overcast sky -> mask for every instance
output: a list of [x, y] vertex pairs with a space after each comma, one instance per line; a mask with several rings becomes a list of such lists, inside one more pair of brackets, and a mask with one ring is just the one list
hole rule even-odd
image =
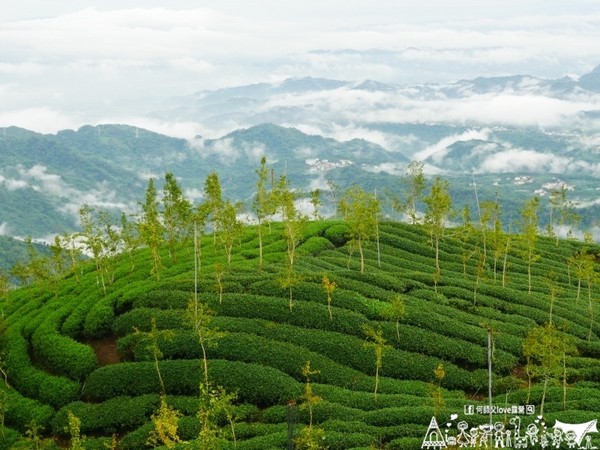
[[453, 0], [386, 1], [320, 0], [289, 1], [285, 0], [241, 1], [159, 0], [12, 0], [3, 4], [0, 19], [0, 126], [16, 125], [44, 132], [77, 127], [85, 123], [124, 121], [128, 117], [141, 116], [159, 107], [162, 100], [203, 90], [303, 76], [323, 77], [356, 81], [367, 79], [396, 84], [439, 83], [481, 76], [524, 74], [550, 78], [584, 74], [600, 64], [600, 6], [598, 0]]

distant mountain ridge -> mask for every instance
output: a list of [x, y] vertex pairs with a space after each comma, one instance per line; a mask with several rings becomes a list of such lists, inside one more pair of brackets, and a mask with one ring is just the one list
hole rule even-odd
[[17, 128], [8, 128], [0, 131], [0, 202], [3, 206], [0, 224], [5, 234], [40, 237], [77, 228], [77, 210], [82, 203], [89, 203], [101, 208], [135, 210], [150, 177], [161, 179], [167, 171], [173, 171], [191, 196], [202, 189], [205, 178], [212, 171], [216, 171], [225, 179], [231, 178], [232, 183], [225, 183], [227, 195], [246, 201], [251, 197], [255, 185], [254, 171], [258, 166], [261, 156], [265, 155], [279, 174], [287, 170], [292, 183], [299, 188], [307, 187], [312, 180], [320, 178], [307, 163], [306, 159], [350, 159], [359, 166], [374, 161], [408, 160], [400, 155], [391, 155], [378, 145], [357, 139], [346, 142], [306, 134], [294, 129], [267, 124], [239, 130], [217, 139], [196, 139], [187, 141], [124, 125], [85, 126], [76, 131], [66, 131], [53, 135], [44, 135]]
[[[194, 120], [208, 131], [187, 141], [128, 125], [97, 125], [45, 135], [13, 127], [0, 129], [0, 234], [41, 237], [77, 228], [77, 209], [84, 203], [110, 210], [136, 211], [149, 177], [161, 179], [167, 171], [173, 171], [192, 200], [201, 199], [205, 177], [214, 170], [222, 177], [226, 196], [249, 203], [255, 188], [255, 171], [263, 154], [278, 174], [286, 173], [297, 190], [327, 189], [330, 180], [343, 189], [355, 183], [382, 192], [397, 189], [409, 159], [424, 160], [428, 176], [440, 174], [451, 179], [457, 203], [473, 202], [471, 180], [475, 174], [491, 196], [499, 189], [506, 195], [507, 209], [516, 213], [519, 200], [543, 191], [543, 185], [558, 180], [575, 187], [570, 197], [585, 211], [597, 212], [600, 207], [597, 179], [600, 169], [600, 113], [589, 100], [590, 108], [572, 114], [570, 121], [547, 128], [539, 124], [511, 125], [494, 122], [494, 111], [517, 99], [517, 109], [536, 102], [534, 113], [542, 115], [554, 107], [559, 118], [571, 100], [592, 99], [600, 89], [600, 66], [584, 76], [547, 80], [525, 75], [463, 80], [444, 85], [395, 86], [372, 80], [355, 82], [305, 77], [198, 93], [173, 99], [155, 114], [170, 120]], [[454, 115], [462, 110], [479, 115], [492, 114], [489, 124]], [[531, 185], [524, 186], [512, 182], [520, 176], [533, 176]], [[430, 120], [422, 108], [440, 108]]]
[[[443, 84], [402, 85], [386, 84], [371, 79], [357, 82], [308, 77], [291, 78], [275, 83], [260, 83], [208, 91], [201, 91], [186, 97], [177, 97], [170, 100], [160, 109], [154, 112], [154, 116], [166, 119], [193, 120], [216, 125], [218, 120], [243, 120], [246, 127], [267, 122], [279, 124], [294, 118], [302, 111], [306, 112], [306, 105], [285, 106], [272, 102], [273, 98], [300, 95], [312, 93], [324, 93], [344, 89], [384, 94], [399, 93], [409, 98], [434, 99], [442, 95], [447, 98], [463, 98], [468, 95], [507, 92], [518, 94], [543, 94], [553, 98], [561, 99], [586, 91], [593, 93], [600, 93], [600, 65], [589, 73], [581, 75], [578, 79], [567, 76], [556, 79], [545, 79], [528, 75], [514, 75], [491, 77], [482, 77]], [[301, 114], [303, 120], [310, 122], [310, 117]]]

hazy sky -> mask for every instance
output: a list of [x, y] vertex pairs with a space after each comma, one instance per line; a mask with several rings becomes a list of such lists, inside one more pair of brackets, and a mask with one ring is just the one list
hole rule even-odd
[[481, 76], [524, 74], [553, 78], [587, 73], [600, 63], [600, 6], [598, 0], [504, 0], [500, 1], [438, 0], [400, 1], [307, 0], [290, 2], [285, 0], [256, 1], [128, 0], [12, 0], [3, 4], [0, 19], [0, 126], [17, 125], [44, 132], [77, 127], [85, 123], [126, 121], [160, 108], [162, 100], [203, 90], [301, 76], [322, 77], [357, 81], [368, 79], [397, 84], [440, 83]]

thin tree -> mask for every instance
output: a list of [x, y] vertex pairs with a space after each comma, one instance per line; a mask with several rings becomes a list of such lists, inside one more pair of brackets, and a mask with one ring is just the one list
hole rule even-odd
[[66, 252], [68, 256], [69, 262], [69, 267], [72, 271], [75, 277], [76, 282], [79, 283], [81, 266], [82, 256], [81, 252], [77, 245], [77, 233], [68, 233], [66, 232], [59, 236], [61, 246]]
[[366, 338], [365, 347], [373, 350], [375, 357], [375, 369], [376, 367], [375, 376], [374, 401], [377, 402], [377, 398], [380, 373], [382, 366], [383, 356], [385, 352], [392, 348], [387, 342], [383, 335], [381, 327], [375, 329], [369, 325], [365, 325], [363, 328]]
[[426, 182], [427, 180], [424, 174], [424, 163], [420, 161], [413, 161], [408, 165], [405, 177], [406, 189], [406, 196], [405, 200], [402, 204], [402, 209], [409, 217], [413, 225], [419, 223], [418, 206], [419, 202], [423, 200], [423, 195], [426, 188]]
[[438, 416], [445, 404], [443, 392], [441, 384], [443, 380], [446, 376], [446, 369], [443, 363], [439, 363], [434, 370], [434, 376], [437, 382], [433, 385], [433, 389], [432, 393], [434, 402], [434, 415]]
[[19, 261], [11, 268], [10, 275], [20, 280], [22, 284], [29, 284], [35, 282], [42, 282], [47, 283], [51, 286], [56, 296], [58, 293], [58, 283], [65, 275], [69, 267], [69, 263], [66, 249], [62, 246], [62, 241], [59, 236], [56, 236], [53, 244], [49, 245], [49, 254], [38, 250], [30, 236], [25, 239], [26, 247], [26, 258]]
[[224, 288], [224, 283], [223, 279], [225, 272], [224, 267], [220, 264], [216, 263], [214, 265], [216, 284], [216, 288], [219, 295], [219, 304], [222, 304]]
[[[577, 279], [577, 285], [576, 304], [579, 302], [581, 291], [582, 282], [590, 280], [593, 276], [594, 270], [594, 254], [588, 253], [588, 249], [585, 245], [576, 253], [568, 258], [568, 262], [569, 266], [573, 266], [575, 269], [575, 275]], [[590, 282], [587, 286], [591, 286]]]
[[259, 255], [259, 271], [261, 271], [263, 266], [263, 228], [265, 221], [275, 212], [272, 192], [268, 190], [269, 170], [266, 164], [266, 156], [261, 158], [260, 168], [256, 172], [258, 176], [257, 185], [257, 190], [256, 195], [253, 201], [253, 209], [257, 217], [258, 225]]
[[113, 284], [115, 277], [115, 260], [121, 251], [122, 245], [121, 235], [117, 226], [114, 222], [113, 215], [106, 211], [100, 210], [98, 213], [98, 223], [100, 227], [102, 235], [102, 248], [103, 255], [102, 262], [103, 270], [105, 274], [109, 285]]
[[473, 186], [477, 209], [479, 218], [479, 222], [481, 234], [481, 239], [482, 245], [484, 262], [487, 257], [487, 233], [488, 223], [490, 216], [489, 212], [484, 207], [480, 202], [477, 189], [477, 186], [474, 175], [472, 172], [472, 186]]
[[562, 290], [558, 283], [558, 279], [557, 275], [554, 271], [550, 271], [545, 278], [545, 283], [547, 287], [549, 296], [550, 303], [549, 312], [549, 318], [548, 322], [553, 324], [553, 309], [556, 298], [561, 294]]
[[558, 379], [564, 374], [563, 361], [566, 354], [576, 354], [576, 349], [568, 339], [551, 323], [547, 323], [546, 325], [533, 327], [527, 335], [523, 345], [523, 352], [526, 359], [529, 377], [529, 392], [531, 389], [531, 377], [540, 377], [543, 381], [543, 390], [540, 408], [540, 415], [543, 415], [548, 384], [554, 379]]
[[230, 269], [234, 244], [238, 241], [243, 231], [243, 224], [238, 220], [237, 216], [241, 209], [241, 203], [233, 203], [228, 200], [223, 202], [221, 207], [217, 214], [216, 223], [220, 231], [219, 238], [225, 250], [227, 262], [227, 267]]
[[492, 253], [494, 282], [497, 281], [498, 262], [502, 258], [505, 247], [505, 234], [502, 227], [502, 212], [500, 203], [498, 197], [497, 192], [494, 201], [485, 201], [481, 203], [482, 213], [483, 225], [486, 230], [486, 239], [487, 245], [485, 250], [487, 258], [487, 248], [488, 246], [491, 253]]
[[338, 217], [340, 213], [339, 210], [339, 198], [340, 186], [330, 179], [327, 179], [326, 181], [329, 195], [328, 195], [331, 202], [335, 207], [335, 217]]
[[396, 334], [398, 342], [400, 342], [400, 322], [405, 318], [406, 314], [406, 307], [403, 296], [400, 294], [396, 294], [381, 312], [381, 316], [385, 319], [395, 322]]
[[291, 312], [293, 308], [293, 290], [296, 285], [301, 281], [301, 277], [297, 274], [293, 266], [288, 263], [287, 262], [283, 271], [279, 276], [278, 280], [280, 287], [288, 290], [288, 305]]
[[162, 220], [165, 230], [165, 238], [171, 259], [177, 261], [177, 247], [184, 242], [191, 236], [192, 212], [192, 206], [190, 201], [186, 199], [181, 188], [172, 172], [165, 173], [165, 179], [162, 202], [163, 206], [162, 216]]
[[275, 193], [276, 202], [281, 212], [285, 237], [287, 246], [287, 263], [292, 269], [294, 266], [297, 246], [299, 245], [303, 236], [306, 221], [306, 217], [296, 208], [295, 201], [295, 196], [289, 185], [289, 182], [286, 176], [281, 176], [278, 182]]
[[138, 223], [138, 227], [140, 239], [148, 248], [152, 256], [152, 268], [150, 273], [158, 280], [160, 279], [160, 274], [162, 266], [160, 251], [161, 246], [164, 241], [164, 226], [160, 219], [159, 203], [157, 199], [157, 191], [154, 183], [154, 179], [150, 177], [146, 191], [145, 200], [141, 206], [142, 212]]
[[327, 296], [327, 306], [330, 319], [332, 321], [332, 310], [331, 306], [333, 293], [337, 286], [337, 284], [329, 279], [328, 275], [324, 275], [322, 278], [322, 282], [323, 288]]
[[151, 415], [151, 421], [154, 426], [147, 440], [147, 444], [153, 447], [158, 447], [175, 448], [181, 440], [178, 434], [179, 422], [182, 413], [172, 407], [168, 404], [166, 395], [160, 395], [160, 404], [158, 410]]
[[216, 233], [218, 229], [219, 222], [218, 221], [219, 214], [223, 204], [222, 193], [220, 182], [216, 172], [211, 172], [207, 177], [205, 181], [205, 188], [204, 186], [205, 197], [204, 208], [208, 219], [212, 222], [213, 230], [213, 244], [216, 245]]
[[461, 244], [461, 258], [463, 269], [463, 276], [467, 278], [467, 264], [471, 258], [476, 254], [472, 244], [473, 237], [475, 234], [475, 228], [472, 224], [469, 205], [464, 205], [462, 212], [462, 222], [461, 226], [457, 228], [456, 235]]
[[69, 410], [67, 413], [68, 421], [68, 425], [65, 431], [69, 432], [70, 438], [69, 450], [85, 450], [86, 446], [85, 445], [86, 440], [85, 436], [82, 436], [80, 431], [81, 427], [81, 420]]
[[165, 385], [160, 368], [159, 361], [163, 356], [159, 346], [159, 338], [170, 339], [174, 336], [173, 330], [158, 330], [156, 323], [156, 318], [151, 318], [151, 330], [146, 334], [147, 342], [147, 350], [151, 352], [154, 366], [159, 382], [161, 391], [159, 408], [151, 417], [154, 428], [150, 434], [147, 443], [155, 447], [160, 445], [169, 448], [174, 448], [180, 440], [178, 433], [178, 421], [181, 413], [168, 404]]
[[130, 272], [135, 271], [135, 262], [133, 257], [133, 253], [139, 245], [139, 238], [135, 223], [129, 220], [127, 214], [123, 212], [120, 218], [120, 239], [122, 247], [122, 251], [128, 254], [130, 265]]
[[509, 233], [503, 235], [503, 244], [504, 248], [501, 254], [502, 260], [503, 261], [502, 266], [502, 287], [506, 286], [507, 279], [507, 275], [509, 263], [508, 258], [512, 243], [512, 238], [511, 229], [512, 227], [509, 223]]
[[549, 193], [548, 198], [548, 207], [549, 215], [548, 222], [546, 228], [546, 235], [551, 238], [556, 237], [557, 239], [556, 241], [558, 245], [558, 235], [555, 231], [554, 216], [557, 209], [561, 201], [561, 195], [560, 190], [556, 189], [552, 189]]
[[104, 250], [103, 234], [95, 216], [95, 210], [85, 203], [79, 210], [79, 218], [82, 231], [80, 235], [83, 240], [83, 243], [88, 254], [91, 255], [95, 265], [96, 271], [97, 284], [101, 286], [105, 294], [106, 292], [106, 284], [104, 276], [104, 258], [106, 257]]
[[321, 402], [322, 398], [313, 393], [311, 381], [311, 377], [319, 373], [319, 370], [313, 370], [309, 360], [302, 368], [302, 374], [306, 377], [305, 391], [302, 397], [303, 401], [299, 408], [303, 410], [308, 410], [309, 416], [309, 422], [308, 426], [302, 428], [298, 437], [294, 439], [295, 449], [302, 450], [318, 450], [324, 448], [322, 444], [324, 437], [324, 429], [313, 426], [313, 410], [314, 406]]
[[538, 234], [538, 217], [539, 197], [535, 196], [529, 200], [527, 200], [520, 211], [520, 225], [519, 246], [518, 251], [522, 258], [527, 263], [528, 283], [528, 293], [531, 293], [532, 283], [532, 265], [540, 259], [540, 255], [536, 253], [536, 246]]
[[195, 258], [196, 274], [201, 270], [202, 254], [202, 239], [204, 235], [207, 219], [207, 210], [204, 203], [198, 206], [194, 212], [193, 216], [194, 230], [194, 250]]
[[474, 288], [473, 304], [475, 307], [477, 300], [477, 295], [481, 282], [487, 278], [486, 273], [486, 259], [484, 250], [478, 247], [475, 251], [476, 261], [475, 279]]
[[375, 232], [376, 243], [377, 257], [377, 263], [379, 268], [381, 268], [381, 259], [380, 240], [380, 236], [379, 227], [381, 212], [381, 206], [378, 199], [377, 195], [377, 191], [375, 188], [374, 195], [376, 203]]
[[0, 299], [4, 298], [8, 293], [10, 288], [10, 282], [9, 277], [5, 272], [5, 271], [0, 268]]
[[441, 272], [439, 260], [439, 244], [444, 235], [446, 222], [449, 218], [451, 210], [451, 198], [448, 189], [448, 182], [438, 177], [436, 177], [431, 187], [429, 195], [423, 200], [426, 205], [425, 218], [425, 225], [429, 232], [430, 236], [435, 252], [435, 266], [434, 279], [439, 279]]
[[[207, 350], [209, 346], [216, 345], [216, 341], [222, 337], [222, 333], [210, 326], [215, 314], [205, 303], [198, 301], [197, 294], [197, 287], [195, 287], [194, 296], [188, 304], [187, 315], [188, 320], [191, 324], [201, 349], [202, 357], [202, 375], [199, 388], [200, 395], [197, 415], [200, 425], [198, 437], [193, 443], [203, 450], [217, 450], [222, 448], [228, 440], [228, 433], [235, 440], [233, 404], [237, 394], [227, 392], [221, 387], [214, 387], [209, 378]], [[221, 416], [226, 417], [229, 423], [229, 432], [220, 427], [219, 420]]]
[[215, 345], [217, 340], [224, 335], [210, 326], [214, 317], [214, 313], [210, 307], [205, 303], [198, 300], [196, 294], [188, 304], [187, 315], [188, 322], [191, 323], [193, 329], [201, 349], [203, 374], [202, 380], [204, 384], [208, 386], [209, 382], [208, 367], [208, 360], [207, 351], [209, 347]]
[[364, 243], [372, 238], [376, 233], [378, 217], [380, 209], [380, 205], [374, 195], [366, 192], [361, 188], [357, 186], [353, 186], [347, 190], [343, 197], [339, 201], [338, 208], [349, 227], [351, 238], [351, 244], [350, 251], [355, 245], [358, 250], [360, 257], [360, 271], [364, 274]]
[[[560, 191], [557, 212], [557, 224], [560, 229], [567, 227], [566, 238], [572, 238], [574, 229], [580, 221], [580, 217], [577, 213], [574, 205], [572, 201], [568, 200], [567, 195], [567, 186], [563, 184]], [[559, 235], [557, 232], [556, 241], [557, 246], [559, 243]]]
[[310, 194], [310, 201], [313, 211], [312, 209], [313, 220], [316, 221], [320, 220], [321, 218], [319, 211], [320, 206], [322, 206], [321, 197], [321, 191], [318, 189], [314, 189]]

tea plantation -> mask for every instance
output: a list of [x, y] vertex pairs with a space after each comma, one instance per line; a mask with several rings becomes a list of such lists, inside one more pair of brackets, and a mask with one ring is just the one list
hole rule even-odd
[[[286, 244], [280, 222], [263, 231], [263, 268], [259, 271], [257, 227], [246, 226], [233, 248], [230, 266], [217, 236], [203, 235], [196, 283], [193, 239], [188, 240], [173, 259], [166, 248], [159, 250], [162, 263], [160, 278], [152, 276], [153, 254], [146, 248], [134, 250], [131, 260], [122, 254], [111, 261], [114, 280], [103, 289], [95, 264], [88, 262], [57, 282], [38, 282], [7, 293], [0, 304], [3, 312], [1, 405], [4, 418], [0, 448], [114, 448], [129, 450], [154, 447], [203, 448], [198, 438], [204, 417], [199, 412], [205, 351], [210, 382], [236, 397], [215, 416], [216, 431], [225, 441], [220, 448], [246, 450], [287, 449], [309, 424], [320, 432], [313, 448], [296, 441], [295, 448], [364, 449], [420, 449], [433, 416], [444, 426], [456, 414], [473, 426], [488, 421], [487, 414], [464, 415], [465, 408], [488, 406], [488, 329], [493, 331], [493, 405], [503, 407], [536, 405], [535, 415], [522, 415], [523, 427], [536, 419], [544, 400], [544, 421], [578, 423], [600, 418], [600, 318], [597, 273], [584, 279], [568, 261], [583, 247], [583, 243], [538, 237], [529, 294], [527, 263], [513, 251], [508, 254], [504, 284], [499, 267], [494, 275], [491, 254], [479, 269], [472, 257], [463, 265], [465, 243], [449, 230], [439, 244], [441, 273], [435, 278], [435, 252], [424, 226], [389, 222], [379, 224], [379, 255], [375, 239], [364, 243], [365, 271], [361, 273], [358, 252], [351, 245], [346, 224], [335, 221], [313, 221], [306, 224], [296, 254], [294, 278], [285, 282]], [[539, 356], [541, 350], [525, 344], [532, 329], [549, 330], [549, 322], [563, 349], [558, 354]], [[161, 403], [165, 398], [171, 412], [175, 411], [176, 437], [174, 441], [151, 439]], [[195, 290], [199, 306], [213, 311], [204, 348], [199, 344], [198, 331], [190, 317]], [[496, 414], [493, 420], [508, 423], [513, 414]], [[588, 251], [597, 258], [599, 249], [589, 243]], [[334, 285], [328, 296], [323, 278]], [[402, 307], [396, 316], [392, 307], [400, 302]], [[308, 361], [313, 372], [302, 371]], [[597, 434], [590, 443], [600, 445]]]

